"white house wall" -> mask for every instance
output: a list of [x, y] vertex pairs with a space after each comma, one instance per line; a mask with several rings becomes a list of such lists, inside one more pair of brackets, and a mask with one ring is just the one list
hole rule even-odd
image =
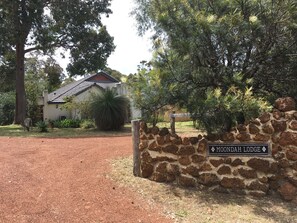
[[[86, 91], [85, 91], [80, 94], [76, 96], [75, 96], [73, 100], [76, 102], [81, 102], [89, 100], [92, 96], [93, 95], [97, 94], [103, 91], [97, 87], [94, 86], [92, 87]], [[81, 115], [79, 109], [76, 109], [71, 112], [72, 119], [81, 119]]]
[[62, 108], [63, 104], [46, 104], [45, 106], [48, 108], [44, 109], [44, 121], [57, 120], [59, 119], [63, 116], [67, 118], [70, 118], [70, 115], [68, 111]]

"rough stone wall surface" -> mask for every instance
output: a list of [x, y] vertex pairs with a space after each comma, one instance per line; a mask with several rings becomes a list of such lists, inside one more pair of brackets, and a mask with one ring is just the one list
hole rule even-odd
[[[220, 135], [213, 135], [193, 137], [186, 137], [182, 138], [175, 134], [171, 134], [167, 128], [159, 129], [158, 127], [148, 128], [144, 121], [140, 125], [140, 142], [139, 146], [140, 154], [140, 162], [141, 176], [159, 182], [175, 182], [182, 186], [191, 187], [195, 187], [199, 185], [204, 185], [211, 190], [222, 192], [226, 192], [242, 194], [247, 194], [260, 197], [272, 193], [279, 193], [284, 200], [297, 202], [297, 111], [295, 110], [295, 102], [288, 98], [286, 99], [278, 99], [272, 112], [263, 114], [258, 118], [249, 122], [244, 125], [239, 125], [230, 132]], [[226, 157], [209, 157], [207, 153], [207, 147], [209, 142], [214, 143], [257, 143], [264, 142], [269, 144], [271, 151], [271, 156], [247, 157], [238, 156]]]

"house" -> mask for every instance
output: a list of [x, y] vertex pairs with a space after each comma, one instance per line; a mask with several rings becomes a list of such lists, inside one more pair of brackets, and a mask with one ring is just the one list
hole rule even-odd
[[[50, 93], [44, 91], [43, 96], [39, 101], [39, 105], [43, 106], [43, 119], [44, 121], [64, 119], [67, 118], [77, 119], [81, 119], [81, 112], [77, 109], [66, 109], [64, 106], [68, 98], [75, 102], [82, 102], [90, 99], [91, 95], [101, 92], [108, 88], [115, 88], [118, 94], [127, 96], [129, 99], [129, 93], [125, 85], [111, 76], [101, 70], [100, 72], [90, 75], [66, 85]], [[130, 98], [130, 119], [138, 118], [142, 115], [138, 109], [134, 108], [133, 103]]]

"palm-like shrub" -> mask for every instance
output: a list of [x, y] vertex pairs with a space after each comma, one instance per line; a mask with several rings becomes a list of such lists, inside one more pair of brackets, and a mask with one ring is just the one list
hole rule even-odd
[[92, 108], [95, 120], [95, 123], [98, 129], [103, 130], [118, 130], [124, 125], [127, 115], [127, 111], [129, 103], [129, 101], [126, 97], [122, 96], [116, 94], [116, 92], [110, 89], [106, 89], [105, 91], [101, 93], [94, 96], [93, 99], [92, 104]]

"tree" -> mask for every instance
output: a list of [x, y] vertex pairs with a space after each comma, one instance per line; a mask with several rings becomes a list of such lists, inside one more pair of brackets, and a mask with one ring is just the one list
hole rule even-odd
[[119, 130], [124, 124], [127, 117], [127, 112], [129, 104], [129, 100], [125, 96], [117, 95], [115, 91], [111, 89], [106, 89], [105, 91], [99, 94], [95, 95], [92, 101], [92, 108], [95, 119], [95, 122], [98, 129], [103, 130]]
[[[137, 0], [137, 7], [134, 14], [139, 24], [140, 34], [149, 29], [154, 29], [153, 39], [157, 53], [154, 63], [158, 69], [162, 69], [162, 85], [170, 91], [171, 99], [189, 109], [192, 114], [201, 114], [198, 118], [205, 118], [207, 111], [203, 113], [197, 111], [204, 107], [208, 107], [209, 96], [214, 97], [211, 93], [218, 89], [221, 93], [222, 98], [227, 97], [231, 87], [235, 87], [242, 94], [248, 89], [252, 89], [256, 98], [264, 96], [271, 101], [280, 96], [291, 96], [296, 98], [296, 60], [289, 56], [297, 52], [296, 26], [297, 2], [293, 0], [276, 1], [272, 0], [257, 0], [253, 1], [239, 0], [223, 0], [219, 1], [199, 0], [177, 0], [169, 1], [147, 0]], [[214, 113], [214, 120], [220, 114]], [[239, 96], [237, 100], [243, 100]]]
[[37, 102], [40, 95], [41, 96], [44, 90], [52, 91], [56, 89], [61, 85], [63, 77], [62, 69], [56, 62], [53, 58], [49, 58], [45, 61], [37, 58], [38, 57], [30, 57], [25, 60], [25, 88], [27, 103], [26, 102], [27, 108], [27, 115], [31, 118], [34, 124], [35, 122], [42, 118], [40, 112], [41, 112]]
[[71, 58], [71, 63], [67, 69], [73, 75], [82, 75], [88, 72], [103, 68], [110, 53], [114, 50], [113, 39], [108, 33], [101, 21], [101, 14], [111, 14], [110, 5], [110, 0], [100, 0], [102, 1], [90, 0], [86, 1], [80, 0], [75, 0], [71, 1], [65, 0], [0, 0], [0, 59], [2, 59], [6, 52], [11, 51], [15, 52], [16, 70], [16, 102], [15, 123], [21, 123], [25, 117], [26, 109], [26, 101], [24, 81], [24, 67], [25, 55], [34, 51], [42, 52], [46, 55], [54, 53], [55, 49], [61, 47], [70, 52]]
[[65, 76], [63, 73], [63, 68], [52, 58], [48, 58], [45, 63], [44, 70], [47, 80], [47, 88], [48, 92], [51, 92], [59, 88]]
[[160, 73], [161, 71], [157, 69], [153, 69], [152, 64], [145, 61], [142, 61], [138, 68], [138, 73], [134, 75], [129, 75], [127, 83], [131, 91], [133, 100], [136, 107], [142, 111], [143, 119], [146, 121], [150, 122], [155, 126], [158, 120], [158, 116], [160, 109], [169, 104], [166, 100], [166, 89], [162, 85], [160, 77]]

